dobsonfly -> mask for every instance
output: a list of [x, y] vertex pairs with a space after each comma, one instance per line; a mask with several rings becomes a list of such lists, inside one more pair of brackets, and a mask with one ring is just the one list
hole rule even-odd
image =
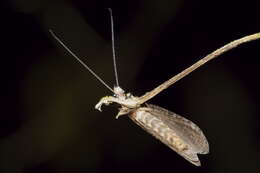
[[89, 67], [75, 54], [54, 34], [52, 30], [49, 30], [55, 40], [56, 40], [93, 75], [115, 95], [111, 96], [105, 96], [96, 104], [95, 109], [101, 111], [102, 104], [107, 105], [112, 103], [116, 103], [120, 105], [119, 111], [116, 118], [123, 115], [127, 115], [131, 119], [149, 133], [190, 162], [199, 167], [201, 164], [197, 154], [205, 154], [209, 153], [209, 144], [201, 129], [195, 124], [189, 120], [183, 117], [158, 106], [147, 104], [146, 102], [164, 90], [209, 61], [234, 48], [241, 44], [258, 39], [260, 38], [260, 33], [249, 35], [233, 41], [214, 51], [173, 77], [163, 83], [151, 91], [146, 93], [140, 97], [135, 96], [130, 93], [126, 93], [119, 85], [117, 72], [115, 51], [114, 46], [114, 31], [112, 10], [109, 8], [111, 24], [112, 46], [114, 69], [116, 80], [116, 86], [112, 89]]

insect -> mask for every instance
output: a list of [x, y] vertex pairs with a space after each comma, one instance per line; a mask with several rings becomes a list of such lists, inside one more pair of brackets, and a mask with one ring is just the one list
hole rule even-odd
[[68, 48], [53, 32], [51, 29], [50, 32], [55, 39], [75, 58], [103, 84], [115, 94], [112, 96], [105, 96], [96, 104], [95, 108], [101, 112], [102, 105], [108, 105], [114, 103], [120, 105], [119, 111], [116, 118], [123, 115], [126, 115], [146, 131], [151, 134], [187, 160], [191, 163], [197, 166], [201, 165], [200, 161], [197, 154], [205, 154], [209, 153], [209, 145], [207, 140], [200, 128], [195, 124], [189, 120], [183, 117], [158, 106], [147, 104], [146, 102], [159, 93], [184, 77], [207, 62], [217, 57], [225, 52], [234, 48], [243, 43], [258, 39], [260, 38], [260, 33], [249, 35], [233, 41], [214, 51], [181, 72], [163, 83], [151, 91], [146, 93], [140, 97], [135, 96], [130, 93], [126, 93], [119, 85], [116, 65], [114, 43], [113, 17], [111, 8], [109, 10], [111, 19], [111, 25], [112, 45], [114, 69], [116, 78], [116, 86], [112, 89], [95, 73]]

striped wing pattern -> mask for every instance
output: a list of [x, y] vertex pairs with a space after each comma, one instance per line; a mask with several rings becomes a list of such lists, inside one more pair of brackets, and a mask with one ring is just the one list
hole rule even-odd
[[147, 107], [140, 107], [131, 112], [129, 116], [132, 120], [140, 126], [149, 133], [151, 134], [182, 156], [187, 160], [196, 166], [200, 166], [200, 162], [197, 154], [207, 154], [209, 151], [209, 145], [206, 138], [203, 133], [198, 126], [189, 120], [185, 118], [167, 110], [158, 106], [147, 104], [146, 103]]

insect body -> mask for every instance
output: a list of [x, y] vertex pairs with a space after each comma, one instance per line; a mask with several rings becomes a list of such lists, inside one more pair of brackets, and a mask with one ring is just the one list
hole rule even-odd
[[128, 114], [129, 118], [133, 120], [137, 124], [143, 128], [146, 131], [151, 134], [165, 144], [189, 161], [195, 165], [200, 167], [200, 162], [198, 158], [197, 154], [207, 154], [209, 151], [209, 146], [206, 138], [203, 133], [197, 125], [185, 118], [158, 106], [147, 104], [141, 105], [139, 97], [135, 97], [130, 94], [126, 94], [122, 93], [123, 90], [119, 87], [115, 87], [114, 90], [116, 91], [120, 91], [120, 95], [115, 94], [115, 96], [107, 96], [102, 98], [95, 107], [97, 109], [101, 111], [101, 107], [103, 104], [108, 105], [112, 103], [116, 103], [120, 105], [119, 111], [116, 117], [117, 118], [122, 115]]
[[[231, 42], [209, 54], [189, 67], [160, 85], [151, 91], [146, 93], [140, 97], [136, 97], [129, 93], [126, 94], [123, 89], [119, 87], [117, 74], [116, 70], [116, 66], [114, 46], [112, 46], [113, 50], [113, 56], [114, 68], [116, 76], [116, 87], [112, 89], [96, 74], [73, 53], [50, 29], [50, 31], [53, 37], [75, 58], [97, 78], [102, 83], [110, 90], [114, 93], [114, 96], [105, 96], [96, 104], [95, 108], [101, 111], [102, 104], [108, 105], [112, 103], [116, 103], [120, 105], [119, 111], [116, 117], [117, 118], [122, 115], [126, 115], [145, 130], [151, 134], [194, 165], [200, 166], [200, 162], [197, 154], [207, 154], [209, 151], [209, 147], [208, 142], [203, 133], [197, 125], [183, 117], [160, 107], [148, 104], [145, 103], [163, 90], [167, 88], [187, 75], [207, 62], [217, 57], [227, 51], [234, 48], [243, 43], [255, 40], [260, 38], [260, 33], [252, 34]], [[113, 24], [112, 11], [110, 10], [111, 17], [112, 41], [112, 45], [114, 45], [114, 39]]]

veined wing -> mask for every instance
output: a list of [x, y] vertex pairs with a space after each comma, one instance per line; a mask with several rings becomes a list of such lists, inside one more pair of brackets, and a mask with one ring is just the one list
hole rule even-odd
[[182, 156], [187, 160], [196, 166], [200, 166], [200, 162], [197, 154], [204, 154], [208, 153], [209, 149], [208, 143], [204, 135], [200, 129], [195, 124], [188, 120], [174, 113], [162, 108], [158, 106], [151, 105], [147, 105], [147, 107], [141, 107], [136, 109], [131, 113], [129, 117], [146, 131], [151, 134]]

